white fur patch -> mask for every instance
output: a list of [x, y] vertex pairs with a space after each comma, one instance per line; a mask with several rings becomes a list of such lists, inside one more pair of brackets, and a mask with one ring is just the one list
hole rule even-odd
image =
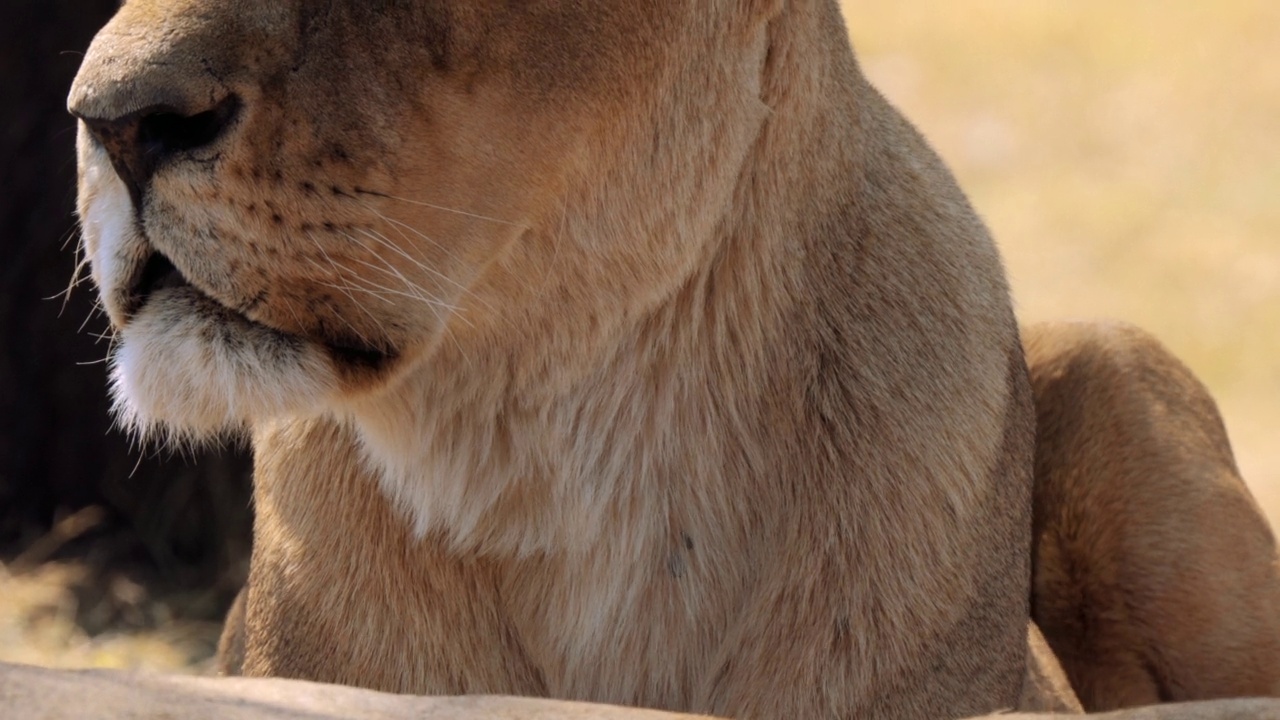
[[316, 345], [253, 323], [229, 311], [188, 286], [158, 290], [119, 334], [119, 347], [112, 359], [112, 386], [116, 413], [125, 428], [145, 436], [160, 432], [172, 440], [197, 440], [245, 428], [250, 421], [318, 411], [337, 388], [339, 380], [330, 358]]
[[[133, 213], [130, 199], [123, 185], [113, 174], [108, 178], [102, 178], [103, 168], [101, 163], [96, 163], [85, 169], [85, 182], [95, 188], [84, 217], [84, 232], [94, 238], [90, 258], [96, 279], [100, 287], [114, 288], [126, 281], [125, 274], [130, 270], [125, 268], [121, 256], [128, 244], [141, 244], [136, 238], [131, 243], [129, 237], [137, 233], [133, 226]], [[112, 169], [108, 165], [105, 172], [110, 173]]]
[[125, 429], [142, 436], [162, 435], [167, 440], [181, 442], [205, 439], [244, 429], [251, 421], [317, 411], [334, 393], [340, 381], [330, 356], [319, 346], [251, 322], [188, 286], [157, 289], [133, 318], [126, 318], [125, 309], [118, 306], [118, 293], [137, 273], [153, 250], [138, 228], [134, 207], [126, 187], [114, 171], [105, 152], [81, 130], [79, 145], [80, 181], [80, 215], [86, 252], [105, 307], [117, 329], [117, 346], [111, 357], [111, 379], [115, 413]]
[[133, 272], [145, 261], [151, 250], [136, 226], [134, 210], [128, 191], [113, 169], [105, 152], [85, 139], [83, 129], [79, 145], [81, 175], [79, 194], [79, 211], [84, 245], [93, 278], [101, 292], [105, 308], [114, 323], [119, 324], [124, 320], [123, 309], [115, 305], [115, 292], [130, 281]]

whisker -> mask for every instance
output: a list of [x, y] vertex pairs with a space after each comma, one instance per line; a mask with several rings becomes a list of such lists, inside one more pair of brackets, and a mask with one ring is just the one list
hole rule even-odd
[[78, 244], [76, 252], [76, 262], [71, 277], [67, 286], [63, 291], [45, 299], [46, 300], [52, 300], [62, 297], [62, 303], [58, 314], [59, 318], [65, 310], [74, 289], [80, 285], [86, 278], [84, 274], [84, 269], [90, 264], [90, 260], [87, 255], [83, 251], [83, 246]]
[[514, 227], [527, 227], [520, 223], [439, 205], [427, 202], [405, 198], [383, 193], [357, 189], [357, 194], [369, 195], [411, 204], [471, 218]]
[[70, 240], [75, 236], [78, 229], [77, 225], [73, 224], [63, 235], [60, 240], [59, 250], [65, 251]]
[[383, 301], [385, 303], [394, 305], [394, 301], [386, 297], [387, 293], [382, 291], [362, 286], [355, 285], [350, 282], [343, 284], [320, 282], [321, 285], [347, 293], [351, 291], [357, 291]]
[[[421, 231], [408, 224], [380, 213], [373, 207], [366, 205], [369, 211], [384, 221], [393, 225], [401, 236], [407, 240], [412, 240], [405, 235], [401, 228], [406, 229], [442, 250], [451, 258], [456, 259], [456, 257], [449, 249], [444, 247]], [[463, 287], [451, 279], [445, 278], [471, 296], [481, 301], [488, 310], [494, 310], [493, 306], [471, 290]], [[534, 286], [527, 280], [523, 280], [525, 287], [532, 290]], [[514, 225], [526, 230], [528, 226]]]
[[[450, 284], [465, 293], [469, 292], [466, 287], [458, 283], [424, 262], [415, 258], [385, 237], [374, 231], [360, 229], [362, 233], [403, 257], [416, 267]], [[384, 258], [378, 258], [408, 286], [422, 289], [410, 281]], [[347, 235], [351, 240], [356, 241], [354, 237]]]
[[295, 309], [291, 303], [286, 303], [285, 307], [294, 321], [295, 323], [295, 327], [301, 328], [305, 326]]
[[456, 307], [447, 304], [440, 301], [436, 301], [411, 292], [397, 291], [393, 289], [381, 289], [376, 291], [383, 295], [386, 301], [386, 296], [401, 297], [423, 303], [434, 310], [457, 311]]
[[[77, 333], [83, 332], [88, 323], [93, 319], [96, 314], [105, 312], [100, 298], [96, 298], [92, 306], [77, 330]], [[97, 335], [93, 335], [101, 340], [101, 335]]]
[[438, 319], [447, 327], [445, 314], [441, 313], [442, 308], [449, 312], [449, 316], [458, 318], [462, 322], [471, 327], [472, 323], [460, 312], [460, 308], [437, 299], [429, 297], [425, 290], [408, 279], [386, 259], [375, 254], [374, 256], [386, 267], [380, 267], [359, 259], [355, 261], [377, 272], [392, 275], [398, 278], [408, 292], [398, 291], [393, 288], [380, 285], [367, 278], [357, 278], [356, 280], [365, 283], [386, 293], [404, 297], [424, 303], [436, 313]]
[[[465, 286], [422, 261], [415, 258], [397, 245], [384, 235], [372, 230], [361, 229], [362, 233], [402, 256], [417, 267], [453, 286], [459, 290], [465, 295], [480, 301], [487, 309], [492, 310], [492, 305]], [[402, 226], [430, 242], [435, 243], [428, 236], [409, 226], [389, 218], [383, 218], [389, 222]], [[406, 240], [410, 240], [403, 232], [398, 230]], [[409, 283], [401, 274], [400, 276], [404, 282]], [[386, 260], [381, 259], [389, 266]]]
[[[356, 291], [367, 293], [366, 289], [351, 284], [341, 272], [335, 272], [339, 279], [346, 282], [329, 282], [319, 281], [319, 284], [341, 292], [358, 305], [358, 302], [352, 293]], [[310, 258], [306, 258], [312, 265], [323, 271], [325, 269], [321, 264]], [[361, 307], [360, 309], [376, 324], [380, 323]], [[297, 320], [296, 313], [293, 318]], [[337, 267], [332, 268], [337, 271]]]
[[[368, 283], [390, 294], [405, 296], [425, 303], [434, 312], [441, 323], [443, 335], [452, 340], [460, 355], [465, 361], [466, 355], [458, 338], [454, 335], [448, 322], [449, 317], [456, 318], [469, 327], [474, 327], [473, 323], [459, 312], [459, 308], [440, 301], [427, 298], [423, 289], [411, 283], [393, 266], [384, 258], [374, 255], [387, 267], [384, 269], [360, 260], [356, 260], [375, 271], [394, 274], [401, 279], [410, 293], [401, 292], [377, 284], [366, 278], [360, 278], [360, 281]], [[439, 310], [440, 306], [448, 310], [447, 315]]]
[[[436, 270], [424, 264], [420, 261], [410, 256], [383, 234], [371, 229], [367, 230], [361, 232], [372, 232], [374, 239], [385, 244], [428, 272], [436, 275], [457, 288], [465, 295], [477, 300], [488, 310], [494, 310], [493, 305], [475, 292]], [[456, 261], [457, 257], [451, 250], [416, 228], [408, 224], [379, 212], [377, 208], [368, 203], [362, 203], [370, 213], [394, 227], [397, 233], [405, 240], [411, 242], [412, 238], [405, 234], [405, 229], [444, 252], [447, 257]]]
[[[347, 284], [347, 288], [334, 288], [343, 291], [356, 290], [378, 298], [387, 303], [394, 303], [390, 298], [400, 297], [423, 304], [434, 313], [441, 324], [443, 334], [452, 340], [460, 355], [465, 359], [465, 352], [457, 336], [451, 331], [450, 318], [457, 318], [471, 328], [472, 324], [461, 312], [459, 307], [429, 296], [426, 289], [411, 281], [385, 257], [375, 251], [371, 256], [383, 265], [379, 266], [360, 258], [351, 260], [373, 271], [395, 277], [405, 289], [401, 290], [378, 283], [368, 277], [339, 274], [339, 279]], [[396, 253], [423, 271], [457, 287], [465, 295], [476, 297], [471, 291], [421, 260], [415, 258], [376, 230], [360, 228], [361, 234]], [[393, 225], [408, 229], [447, 253], [447, 249], [414, 228], [384, 216], [371, 206], [369, 211]], [[345, 237], [355, 243], [361, 242], [354, 236], [344, 232]], [[396, 229], [405, 239], [409, 240], [402, 230]], [[321, 252], [331, 261], [321, 247]]]
[[542, 281], [536, 293], [536, 298], [541, 299], [550, 283], [556, 265], [558, 261], [564, 238], [567, 233], [568, 215], [568, 202], [567, 197], [562, 204], [562, 211], [560, 221], [553, 242], [553, 251], [552, 256], [546, 267]]
[[[441, 279], [461, 287], [438, 270], [411, 255], [405, 250], [397, 245], [384, 235], [372, 229], [360, 228], [359, 232], [385, 246], [411, 262], [417, 267], [428, 273], [436, 276]], [[439, 247], [442, 247], [425, 235], [418, 233], [423, 238]], [[348, 236], [354, 241], [354, 237]], [[404, 236], [406, 240], [410, 239]]]
[[[392, 300], [388, 299], [387, 295], [399, 296], [405, 293], [374, 282], [366, 278], [347, 278], [350, 287], [372, 295], [388, 303], [394, 304]], [[374, 266], [362, 260], [355, 261], [376, 271], [386, 273], [385, 269]], [[425, 299], [423, 295], [415, 293], [413, 297], [417, 300]]]
[[397, 269], [389, 265], [385, 268], [379, 267], [362, 260], [356, 260], [361, 264], [376, 271], [395, 275], [406, 287], [407, 291], [400, 291], [373, 283], [369, 279], [360, 278], [354, 281], [359, 282], [365, 282], [385, 293], [417, 300], [434, 307], [442, 308], [457, 312], [459, 308], [446, 302], [428, 297], [416, 286], [410, 281]]
[[[405, 234], [403, 229], [407, 229], [414, 233], [420, 238], [440, 250], [450, 259], [457, 260], [456, 256], [450, 249], [424, 233], [403, 222], [390, 217], [379, 212], [371, 206], [366, 204], [366, 208], [375, 216], [384, 222], [393, 225], [402, 238], [408, 241], [413, 240]], [[373, 232], [386, 241], [391, 242], [386, 236], [371, 229], [367, 230], [362, 228], [362, 232]]]
[[[342, 278], [342, 272], [339, 267], [328, 254], [322, 244], [309, 232], [305, 233], [329, 264], [336, 277]], [[386, 328], [363, 307], [350, 291], [343, 290], [354, 306], [367, 316], [384, 337], [388, 334]], [[346, 325], [368, 346], [374, 346], [373, 342], [349, 319], [343, 318]], [[314, 260], [308, 258], [312, 262], [318, 265]]]

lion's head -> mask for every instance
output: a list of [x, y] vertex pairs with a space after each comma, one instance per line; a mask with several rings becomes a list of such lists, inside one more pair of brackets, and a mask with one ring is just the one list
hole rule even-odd
[[460, 354], [510, 350], [526, 339], [554, 349], [564, 333], [598, 334], [670, 289], [704, 249], [701, 242], [733, 189], [733, 175], [766, 112], [757, 87], [765, 52], [759, 28], [777, 8], [763, 0], [677, 0], [655, 8], [625, 0], [502, 2], [498, 0], [332, 1], [130, 0], [92, 44], [70, 94], [69, 107], [79, 118], [80, 210], [86, 253], [119, 342], [114, 355], [115, 393], [125, 422], [140, 431], [161, 427], [182, 435], [205, 436], [275, 415], [310, 412], [387, 386], [391, 379], [422, 368], [445, 346]]

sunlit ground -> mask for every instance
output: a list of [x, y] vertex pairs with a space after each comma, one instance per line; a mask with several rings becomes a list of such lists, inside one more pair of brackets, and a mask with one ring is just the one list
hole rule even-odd
[[157, 598], [149, 596], [144, 587], [122, 576], [106, 578], [90, 577], [85, 563], [52, 561], [24, 571], [0, 566], [0, 661], [70, 668], [87, 667], [201, 672], [207, 671], [220, 628], [218, 623], [177, 620], [173, 615], [180, 605], [184, 612], [205, 599], [197, 596]]
[[1123, 3], [1098, 0], [916, 0], [892, 2], [845, 1], [843, 5], [863, 67], [882, 91], [912, 119], [951, 165], [1003, 249], [1022, 318], [1107, 317], [1131, 321], [1156, 333], [1205, 381], [1219, 401], [1244, 476], [1276, 524], [1280, 517], [1280, 4], [1267, 0], [1127, 0]]
[[[1023, 318], [1108, 317], [1133, 321], [1155, 332], [1206, 381], [1220, 402], [1244, 475], [1274, 520], [1280, 519], [1280, 159], [1280, 4], [1269, 0], [1125, 0], [933, 0], [845, 2], [856, 46], [871, 78], [920, 127], [950, 163], [1003, 247]], [[88, 593], [75, 589], [79, 569], [48, 564], [21, 578], [0, 575], [0, 659], [68, 666], [190, 668], [209, 653], [217, 627], [165, 622], [166, 602], [137, 597], [138, 589], [121, 579]], [[144, 615], [129, 622], [95, 621], [99, 608]], [[120, 627], [161, 627], [132, 633]]]

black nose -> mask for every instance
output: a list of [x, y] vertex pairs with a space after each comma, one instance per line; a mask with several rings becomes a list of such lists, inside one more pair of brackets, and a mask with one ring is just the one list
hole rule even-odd
[[157, 168], [174, 155], [206, 146], [218, 139], [235, 118], [240, 105], [239, 100], [232, 94], [207, 110], [193, 114], [185, 114], [170, 107], [157, 106], [130, 113], [115, 119], [82, 118], [86, 126], [107, 152], [117, 173], [128, 188], [135, 206], [141, 207], [143, 193]]

